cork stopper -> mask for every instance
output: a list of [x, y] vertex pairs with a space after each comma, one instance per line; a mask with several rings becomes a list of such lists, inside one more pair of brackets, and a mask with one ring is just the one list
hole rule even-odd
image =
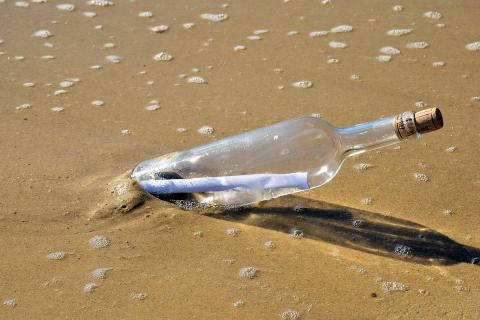
[[437, 130], [443, 127], [443, 118], [440, 109], [436, 108], [432, 108], [430, 109], [426, 109], [415, 113], [414, 117], [415, 123], [416, 131], [421, 134]]
[[430, 108], [432, 109], [427, 109], [417, 112], [408, 111], [400, 114], [395, 118], [394, 125], [395, 131], [399, 139], [406, 139], [411, 136], [425, 133], [437, 130], [443, 127], [443, 118], [441, 112], [438, 108]]

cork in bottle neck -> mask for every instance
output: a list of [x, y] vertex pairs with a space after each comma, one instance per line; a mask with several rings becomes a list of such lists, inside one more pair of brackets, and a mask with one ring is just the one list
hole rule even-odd
[[416, 112], [409, 111], [399, 114], [395, 119], [394, 123], [395, 131], [399, 139], [406, 139], [413, 135], [426, 133], [437, 130], [443, 127], [443, 118], [440, 109], [436, 108], [430, 108], [432, 109], [427, 109]]

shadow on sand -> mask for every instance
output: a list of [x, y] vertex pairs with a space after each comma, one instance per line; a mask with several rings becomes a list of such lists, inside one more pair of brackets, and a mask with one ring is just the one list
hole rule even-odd
[[436, 231], [419, 224], [393, 217], [312, 200], [295, 196], [285, 196], [262, 204], [258, 207], [220, 214], [209, 215], [214, 218], [237, 222], [287, 233], [302, 232], [305, 238], [319, 240], [346, 247], [386, 257], [428, 265], [449, 265], [461, 263], [480, 263], [480, 249], [463, 245]]

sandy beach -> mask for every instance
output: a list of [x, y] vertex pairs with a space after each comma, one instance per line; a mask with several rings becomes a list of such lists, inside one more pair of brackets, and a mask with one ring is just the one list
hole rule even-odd
[[[221, 1], [165, 0], [22, 1], [0, 0], [0, 244], [0, 319], [480, 319], [480, 281], [480, 130], [480, 3], [476, 0], [447, 1], [381, 0], [267, 0]], [[146, 195], [133, 204], [129, 198], [116, 197], [116, 184], [141, 161], [300, 116], [314, 114], [338, 127], [346, 127], [409, 110], [415, 111], [436, 106], [442, 109], [445, 128], [422, 137], [348, 159], [335, 179], [322, 187], [264, 202], [241, 212], [210, 213], [186, 211], [170, 203]], [[299, 81], [311, 81], [309, 89], [291, 85]]]

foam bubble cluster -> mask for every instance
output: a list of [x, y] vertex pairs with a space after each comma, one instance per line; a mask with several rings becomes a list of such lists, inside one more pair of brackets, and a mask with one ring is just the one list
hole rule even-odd
[[418, 42], [411, 42], [406, 44], [406, 48], [411, 49], [424, 49], [428, 47], [429, 47], [429, 43], [428, 43], [424, 41], [420, 41]]
[[281, 313], [281, 319], [284, 320], [293, 320], [300, 319], [301, 317], [301, 315], [298, 311], [290, 309]]
[[264, 244], [265, 247], [269, 249], [275, 249], [276, 247], [275, 243], [273, 241], [269, 240], [270, 241], [266, 241]]
[[98, 268], [94, 270], [91, 273], [92, 276], [97, 279], [105, 279], [106, 277], [106, 273], [112, 268]]
[[39, 30], [34, 32], [33, 35], [33, 36], [38, 38], [45, 39], [53, 36], [53, 32], [52, 34], [49, 30], [44, 29], [46, 30]]
[[368, 170], [368, 169], [373, 167], [373, 165], [366, 163], [357, 163], [352, 166], [352, 168], [359, 171], [363, 171]]
[[390, 62], [392, 58], [390, 55], [380, 55], [376, 57], [376, 60], [380, 62]]
[[16, 300], [12, 298], [8, 298], [10, 299], [6, 299], [3, 301], [3, 305], [10, 307], [15, 307], [16, 305]]
[[244, 267], [239, 270], [239, 276], [243, 278], [253, 279], [256, 275], [258, 270], [254, 267]]
[[327, 31], [318, 30], [316, 31], [312, 31], [309, 33], [309, 37], [313, 37], [312, 38], [316, 37], [320, 37], [328, 35], [330, 33]]
[[382, 283], [382, 288], [385, 292], [400, 291], [404, 291], [408, 290], [408, 288], [405, 284], [398, 282], [394, 282], [388, 281]]
[[132, 299], [135, 300], [140, 300], [138, 301], [144, 300], [146, 299], [148, 295], [145, 293], [132, 293], [131, 296]]
[[202, 77], [198, 76], [190, 76], [192, 77], [188, 77], [187, 80], [188, 83], [197, 84], [206, 84], [208, 83], [207, 80]]
[[204, 126], [200, 127], [197, 131], [198, 133], [206, 135], [210, 135], [214, 133], [214, 131], [215, 131], [213, 127], [209, 126]]
[[415, 173], [414, 174], [414, 178], [418, 181], [423, 182], [427, 182], [429, 181], [429, 177], [426, 174], [417, 172]]
[[296, 88], [300, 88], [304, 89], [311, 88], [313, 86], [313, 82], [309, 80], [302, 80], [300, 81], [299, 81], [292, 83], [292, 86]]
[[157, 33], [161, 33], [165, 32], [169, 30], [169, 26], [165, 25], [156, 25], [158, 26], [153, 26], [149, 28], [152, 32]]
[[166, 52], [161, 52], [154, 55], [153, 60], [158, 61], [170, 61], [174, 59], [173, 55], [170, 54]]
[[64, 252], [52, 252], [47, 255], [47, 259], [52, 260], [62, 260], [66, 257], [66, 253]]
[[466, 49], [472, 51], [480, 51], [480, 41], [478, 42], [474, 42], [470, 43], [465, 46]]
[[215, 14], [209, 13], [204, 13], [199, 16], [202, 18], [202, 19], [214, 22], [220, 22], [228, 19], [228, 15], [224, 13]]
[[114, 63], [119, 63], [124, 59], [120, 56], [116, 55], [108, 55], [104, 58], [109, 62]]
[[330, 47], [333, 48], [337, 48], [342, 49], [347, 47], [348, 45], [345, 43], [337, 41], [330, 41], [329, 44]]
[[153, 13], [150, 11], [142, 11], [144, 12], [140, 12], [138, 15], [139, 17], [144, 18], [149, 18], [153, 17]]
[[104, 7], [113, 6], [114, 4], [114, 2], [109, 0], [91, 0], [86, 2], [87, 4], [88, 5]]
[[64, 11], [70, 11], [70, 12], [74, 11], [76, 7], [74, 6], [76, 5], [70, 4], [59, 4], [55, 7], [59, 10]]
[[237, 236], [240, 232], [240, 230], [236, 228], [228, 228], [226, 231], [228, 235], [233, 237]]
[[403, 29], [393, 29], [386, 32], [387, 35], [390, 36], [400, 36], [408, 34], [412, 32], [414, 30], [412, 29], [405, 28]]
[[83, 291], [86, 293], [91, 293], [97, 288], [99, 288], [97, 287], [99, 286], [94, 283], [88, 283], [84, 285], [84, 287]]
[[330, 32], [333, 33], [346, 33], [351, 32], [353, 31], [353, 27], [349, 25], [338, 25], [340, 26], [336, 26], [332, 28], [331, 28]]
[[410, 247], [405, 245], [400, 244], [396, 244], [394, 248], [394, 254], [405, 258], [409, 258], [413, 256], [413, 248]]
[[397, 55], [401, 53], [399, 49], [394, 47], [388, 46], [384, 47], [381, 47], [379, 51], [384, 54], [389, 55]]
[[95, 236], [90, 239], [89, 239], [88, 243], [89, 243], [91, 247], [99, 249], [100, 248], [104, 248], [109, 246], [111, 242], [111, 241], [106, 238], [103, 236], [99, 235], [95, 235]]
[[440, 20], [443, 16], [440, 12], [436, 11], [428, 11], [424, 13], [424, 17], [425, 17], [436, 20]]

